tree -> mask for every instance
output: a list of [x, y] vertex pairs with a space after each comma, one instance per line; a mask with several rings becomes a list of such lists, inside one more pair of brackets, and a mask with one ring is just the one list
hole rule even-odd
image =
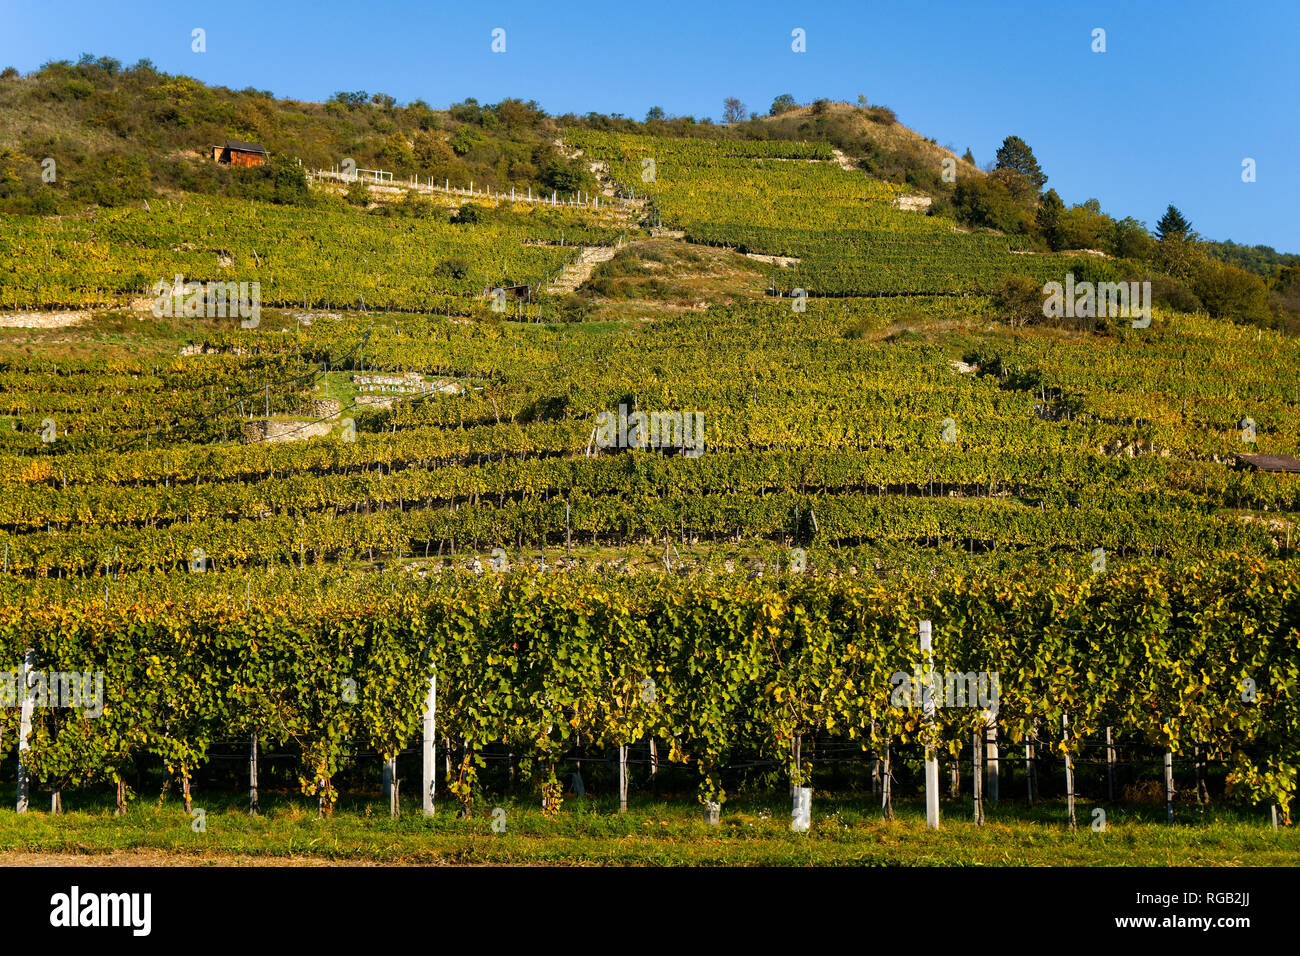
[[1107, 251], [1116, 257], [1143, 260], [1153, 257], [1153, 243], [1145, 224], [1131, 217], [1111, 223], [1106, 242]]
[[746, 111], [744, 104], [739, 98], [733, 97], [727, 97], [724, 101], [723, 123], [732, 124], [742, 121], [744, 119]]
[[1008, 136], [996, 152], [996, 169], [1009, 169], [1025, 176], [1032, 182], [1035, 188], [1041, 190], [1048, 178], [1042, 171], [1028, 144], [1017, 136]]
[[1040, 285], [1035, 279], [1026, 276], [1008, 275], [992, 293], [993, 304], [998, 313], [1012, 328], [1021, 327], [1037, 322], [1043, 318], [1044, 294]]
[[1188, 239], [1191, 234], [1191, 224], [1181, 213], [1177, 208], [1170, 204], [1165, 213], [1157, 223], [1156, 234], [1157, 239], [1163, 242], [1166, 238], [1181, 239]]
[[769, 112], [769, 116], [777, 116], [793, 110], [797, 108], [797, 104], [792, 95], [788, 93], [782, 93], [774, 99]]
[[645, 119], [645, 122], [660, 121], [665, 119], [665, 112], [660, 106], [652, 106], [647, 112]]
[[966, 162], [973, 166], [976, 165], [975, 159], [970, 148], [968, 147], [962, 158]]
[[1064, 211], [1064, 203], [1053, 188], [1044, 195], [1036, 213], [1036, 224], [1050, 250], [1057, 251], [1065, 248], [1065, 238], [1061, 223], [1062, 215]]

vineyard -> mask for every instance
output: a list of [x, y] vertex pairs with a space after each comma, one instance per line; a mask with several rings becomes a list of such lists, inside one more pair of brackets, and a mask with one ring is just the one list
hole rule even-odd
[[[1029, 250], [1025, 241], [897, 207], [901, 188], [839, 166], [827, 142], [682, 139], [581, 130], [565, 138], [641, 216], [635, 222], [603, 208], [484, 201], [483, 219], [334, 201], [294, 208], [197, 194], [72, 217], [8, 217], [0, 234], [0, 309], [110, 309], [69, 330], [0, 330], [0, 657], [8, 669], [103, 674], [103, 714], [89, 719], [68, 708], [0, 706], [0, 778], [21, 770], [56, 797], [111, 792], [119, 810], [159, 782], [221, 781], [215, 763], [269, 747], [288, 755], [280, 781], [324, 815], [373, 770], [422, 744], [428, 680], [437, 676], [438, 795], [471, 817], [506, 788], [558, 814], [574, 770], [599, 788], [609, 755], [636, 749], [692, 808], [791, 786], [871, 794], [888, 817], [891, 781], [913, 780], [929, 746], [978, 799], [990, 732], [1074, 827], [1075, 772], [1113, 747], [1193, 774], [1196, 796], [1290, 823], [1300, 757], [1300, 570], [1291, 548], [1300, 491], [1295, 474], [1252, 469], [1240, 454], [1292, 455], [1300, 444], [1299, 347], [1293, 337], [1157, 307], [1148, 328], [1115, 321], [1091, 331], [1009, 327], [989, 293], [1009, 274], [1059, 280], [1078, 260]], [[653, 311], [653, 320], [612, 321], [590, 290], [552, 296], [547, 286], [587, 248], [652, 234], [794, 261], [768, 264], [746, 299]], [[159, 319], [148, 311], [155, 282], [259, 281], [263, 314], [253, 328], [227, 316]], [[997, 707], [942, 707], [928, 723], [894, 680], [926, 666], [916, 629], [932, 622], [935, 672], [997, 676]], [[701, 417], [704, 453], [597, 441], [602, 413]], [[495, 310], [489, 293], [505, 286], [527, 293]], [[136, 327], [167, 346], [141, 352]]]
[[777, 267], [770, 273], [774, 291], [788, 295], [798, 287], [811, 296], [853, 296], [887, 294], [949, 294], [987, 291], [1007, 273], [1027, 273], [1043, 280], [1064, 274], [1074, 261], [1064, 255], [1028, 255], [1022, 242], [1003, 236], [968, 234], [949, 220], [904, 211], [894, 205], [901, 188], [838, 167], [821, 143], [760, 142], [737, 143], [579, 132], [572, 137], [587, 153], [609, 163], [611, 173], [626, 191], [649, 196], [661, 221], [683, 230], [690, 241], [730, 246], [748, 252], [799, 258], [796, 269]]

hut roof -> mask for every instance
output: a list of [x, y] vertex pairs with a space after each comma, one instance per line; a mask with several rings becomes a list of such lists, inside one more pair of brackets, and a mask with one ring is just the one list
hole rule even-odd
[[265, 154], [266, 150], [260, 144], [247, 142], [231, 139], [226, 139], [224, 148], [245, 152]]
[[1237, 458], [1240, 463], [1260, 471], [1300, 473], [1300, 461], [1291, 455], [1279, 454], [1237, 454]]

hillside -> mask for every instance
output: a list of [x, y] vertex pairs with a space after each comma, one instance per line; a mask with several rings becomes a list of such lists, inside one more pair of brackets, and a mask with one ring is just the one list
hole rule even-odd
[[[39, 713], [29, 763], [48, 789], [112, 786], [119, 807], [141, 768], [189, 782], [212, 759], [282, 747], [281, 792], [311, 796], [324, 817], [361, 758], [394, 766], [422, 725], [429, 677], [437, 675], [443, 784], [468, 821], [488, 785], [525, 789], [552, 822], [564, 798], [564, 761], [597, 764], [647, 737], [678, 770], [675, 786], [716, 812], [731, 788], [828, 780], [848, 791], [883, 785], [888, 818], [891, 769], [925, 759], [920, 720], [892, 692], [918, 666], [917, 621], [932, 621], [940, 666], [1001, 676], [1001, 701], [944, 712], [927, 731], [952, 769], [990, 726], [1063, 762], [1116, 735], [1136, 760], [1214, 760], [1216, 797], [1288, 808], [1298, 762], [1300, 575], [1292, 547], [1300, 488], [1287, 463], [1300, 452], [1300, 340], [1290, 333], [1296, 265], [1228, 248], [1258, 272], [1223, 263], [1172, 206], [1156, 229], [1059, 201], [1026, 143], [1009, 136], [989, 173], [957, 159], [953, 184], [939, 174], [950, 154], [874, 106], [816, 103], [722, 126], [686, 118], [553, 117], [520, 100], [437, 109], [358, 93], [302, 104], [90, 58], [0, 80], [0, 262], [0, 654], [111, 673], [103, 723]], [[246, 172], [217, 165], [204, 150], [227, 137], [262, 142], [271, 161]], [[0, 746], [13, 752], [20, 716], [0, 707]], [[1068, 309], [1047, 310], [1051, 282], [1070, 289]], [[343, 175], [344, 158], [393, 177]], [[1242, 680], [1259, 689], [1258, 706], [1243, 707]], [[56, 158], [57, 178], [40, 179], [43, 155]]]

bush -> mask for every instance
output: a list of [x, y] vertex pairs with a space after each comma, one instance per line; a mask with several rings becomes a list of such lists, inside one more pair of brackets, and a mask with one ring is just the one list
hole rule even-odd
[[345, 194], [346, 201], [351, 205], [364, 207], [370, 203], [372, 199], [368, 186], [362, 181], [359, 180], [350, 186]]
[[465, 203], [458, 211], [455, 216], [451, 218], [450, 222], [457, 225], [476, 224], [484, 221], [486, 217], [486, 213], [483, 208], [473, 203]]
[[1211, 316], [1228, 319], [1240, 323], [1269, 325], [1273, 314], [1269, 306], [1267, 286], [1261, 278], [1238, 267], [1212, 260], [1206, 261], [1193, 280], [1192, 287]]
[[1044, 295], [1040, 284], [1034, 279], [1027, 276], [1008, 275], [992, 293], [993, 302], [999, 316], [1006, 321], [1014, 328], [1037, 322], [1043, 318]]
[[1162, 276], [1152, 277], [1152, 303], [1176, 311], [1191, 313], [1204, 310], [1203, 304], [1193, 291], [1183, 282], [1175, 278]]
[[467, 278], [470, 273], [470, 265], [466, 259], [459, 257], [454, 257], [441, 261], [434, 269], [434, 275], [441, 278], [450, 278], [460, 280]]

